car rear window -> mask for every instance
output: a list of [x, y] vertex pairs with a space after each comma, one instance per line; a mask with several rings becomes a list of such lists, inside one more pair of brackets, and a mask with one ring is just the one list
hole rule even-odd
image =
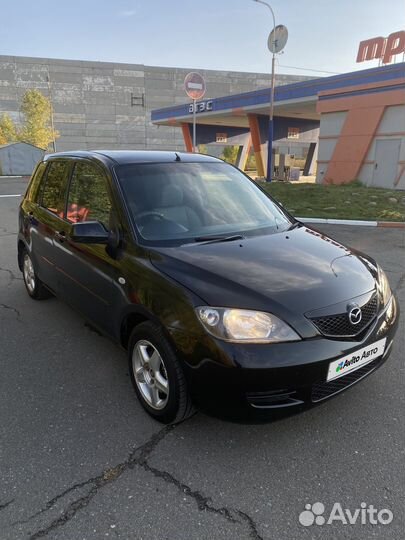
[[64, 197], [66, 188], [67, 174], [69, 166], [69, 162], [65, 161], [54, 161], [49, 164], [48, 167], [44, 185], [42, 191], [42, 206], [62, 218], [64, 214], [64, 203], [65, 205]]
[[40, 162], [37, 166], [32, 177], [27, 189], [25, 197], [28, 200], [34, 202], [37, 200], [38, 196], [39, 189], [38, 189], [46, 169], [46, 162]]

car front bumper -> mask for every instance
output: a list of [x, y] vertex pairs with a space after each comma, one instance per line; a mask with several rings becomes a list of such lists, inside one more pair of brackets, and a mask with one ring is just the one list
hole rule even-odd
[[[321, 336], [315, 338], [295, 342], [272, 344], [240, 344], [230, 343], [207, 336], [195, 346], [184, 349], [184, 344], [187, 340], [182, 339], [181, 355], [184, 361], [186, 375], [194, 398], [201, 403], [225, 403], [229, 405], [242, 405], [257, 409], [276, 409], [315, 404], [336, 394], [356, 383], [374, 371], [386, 361], [391, 353], [394, 336], [398, 326], [399, 310], [396, 299], [392, 295], [392, 307], [380, 313], [361, 341], [328, 339]], [[327, 382], [327, 375], [330, 363], [376, 342], [386, 338], [384, 353], [380, 356], [341, 377]]]

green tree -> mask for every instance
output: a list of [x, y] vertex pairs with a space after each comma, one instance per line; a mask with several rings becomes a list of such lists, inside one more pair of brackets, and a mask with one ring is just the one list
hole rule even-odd
[[205, 144], [199, 144], [198, 147], [198, 152], [202, 154], [208, 154], [208, 152], [207, 145]]
[[3, 114], [0, 119], [0, 144], [6, 144], [18, 140], [17, 129], [11, 117], [7, 114]]
[[257, 165], [256, 164], [256, 158], [254, 153], [250, 154], [247, 160], [246, 166], [246, 170], [256, 170]]
[[26, 92], [23, 97], [21, 107], [21, 112], [23, 113], [25, 121], [22, 127], [19, 131], [18, 138], [21, 141], [27, 142], [44, 149], [48, 148], [50, 144], [55, 138], [59, 137], [59, 133], [53, 130], [51, 125], [52, 107], [50, 101], [42, 93], [34, 89]]
[[225, 160], [227, 162], [235, 165], [236, 163], [239, 151], [239, 146], [226, 146], [223, 151], [221, 155], [221, 158]]

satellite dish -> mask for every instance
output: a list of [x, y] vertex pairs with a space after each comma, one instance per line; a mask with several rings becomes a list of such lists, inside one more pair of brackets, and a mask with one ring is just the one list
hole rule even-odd
[[268, 48], [272, 54], [280, 53], [283, 50], [287, 42], [288, 38], [288, 31], [285, 25], [278, 25], [270, 32], [268, 39]]

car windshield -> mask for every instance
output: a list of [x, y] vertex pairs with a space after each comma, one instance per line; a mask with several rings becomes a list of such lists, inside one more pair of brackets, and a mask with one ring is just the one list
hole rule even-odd
[[275, 233], [288, 229], [292, 225], [283, 211], [268, 197], [237, 169], [225, 163], [211, 162], [174, 162], [166, 163], [132, 164], [117, 166], [116, 172], [124, 193], [127, 204], [138, 232], [147, 243], [174, 244], [190, 242], [216, 241], [231, 240], [236, 237]]

